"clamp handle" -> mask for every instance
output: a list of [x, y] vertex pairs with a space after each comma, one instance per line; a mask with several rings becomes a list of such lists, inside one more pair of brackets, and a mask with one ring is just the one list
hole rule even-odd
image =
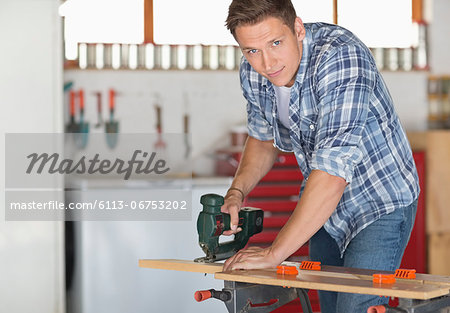
[[204, 290], [196, 291], [194, 295], [194, 297], [197, 302], [201, 302], [206, 300], [212, 297], [212, 290], [214, 289], [209, 289], [211, 290]]
[[226, 290], [220, 291], [212, 289], [207, 290], [195, 291], [194, 297], [197, 302], [201, 302], [208, 299], [213, 298], [215, 298], [225, 302], [230, 300], [232, 296], [230, 291], [224, 291]]
[[372, 306], [368, 308], [367, 313], [385, 313], [386, 311], [386, 307], [383, 305], [379, 305], [375, 306]]

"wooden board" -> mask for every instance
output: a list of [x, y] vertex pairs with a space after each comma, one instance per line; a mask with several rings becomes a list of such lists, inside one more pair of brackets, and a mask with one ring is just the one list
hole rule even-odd
[[[446, 130], [434, 130], [427, 132], [426, 163], [426, 220], [427, 226], [427, 234], [450, 233], [450, 165], [449, 159], [450, 153], [450, 131]], [[447, 268], [450, 269], [450, 264]]]
[[334, 277], [312, 274], [311, 271], [301, 271], [297, 276], [289, 275], [280, 275], [276, 273], [276, 269], [269, 269], [265, 270], [246, 270], [226, 272], [219, 272], [214, 275], [216, 279], [235, 281], [249, 283], [292, 287], [299, 288], [323, 290], [385, 296], [425, 300], [449, 294], [450, 290], [450, 286], [445, 286], [430, 284], [417, 284], [399, 280], [392, 284], [374, 284], [372, 280]]
[[[359, 269], [329, 266], [322, 266], [322, 271], [307, 271], [301, 270], [297, 276], [285, 275], [276, 274], [276, 269], [253, 270], [241, 270], [222, 272], [223, 263], [197, 263], [192, 261], [167, 259], [165, 260], [139, 260], [139, 267], [215, 274], [216, 279], [232, 281], [310, 289], [324, 290], [396, 297], [419, 299], [429, 299], [449, 294], [450, 290], [450, 277], [421, 274], [417, 274], [415, 280], [398, 279], [394, 284], [386, 285], [374, 284], [372, 281], [372, 274], [377, 273], [390, 273], [375, 270]], [[298, 263], [285, 262], [286, 265], [298, 265]]]
[[413, 150], [417, 151], [421, 151], [426, 150], [426, 132], [411, 132], [411, 131], [406, 133], [409, 142], [412, 149]]
[[[368, 269], [348, 268], [344, 267], [330, 266], [324, 265], [321, 267], [322, 271], [308, 271], [309, 275], [325, 276], [329, 277], [344, 278], [359, 279], [368, 280], [372, 280], [373, 276], [371, 275], [380, 273], [385, 274], [393, 274], [393, 272]], [[417, 273], [416, 278], [412, 280], [408, 279], [396, 279], [399, 281], [407, 283], [422, 284], [431, 284], [450, 287], [450, 276], [444, 276], [424, 274]], [[283, 264], [289, 265], [290, 264], [294, 265], [298, 267], [300, 263], [290, 262], [284, 262]]]
[[428, 237], [428, 267], [430, 272], [434, 274], [441, 275], [450, 275], [450, 232], [443, 233], [430, 234]]
[[224, 264], [218, 263], [199, 263], [192, 261], [185, 260], [167, 259], [140, 259], [139, 262], [139, 267], [148, 268], [179, 271], [192, 272], [204, 273], [213, 274], [217, 272], [221, 272]]

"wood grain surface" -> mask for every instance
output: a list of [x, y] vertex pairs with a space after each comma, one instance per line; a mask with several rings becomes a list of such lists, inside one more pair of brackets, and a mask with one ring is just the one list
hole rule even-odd
[[[147, 259], [139, 260], [139, 267], [148, 268], [215, 274], [216, 279], [241, 282], [299, 288], [323, 290], [385, 296], [405, 298], [420, 299], [425, 300], [449, 294], [450, 290], [450, 277], [424, 274], [417, 274], [415, 279], [411, 280], [407, 279], [396, 279], [395, 284], [377, 284], [372, 282], [372, 275], [376, 273], [393, 274], [391, 272], [363, 269], [349, 268], [330, 266], [322, 266], [322, 271], [299, 270], [299, 275], [281, 275], [276, 273], [276, 269], [250, 270], [238, 270], [222, 272], [223, 264], [219, 263], [198, 263], [186, 260], [162, 259], [151, 260]], [[284, 265], [298, 266], [299, 263], [285, 262]]]
[[213, 274], [217, 272], [221, 272], [224, 264], [218, 263], [199, 263], [192, 261], [187, 260], [165, 259], [140, 259], [139, 262], [139, 267], [148, 268], [179, 271], [192, 272], [204, 273]]

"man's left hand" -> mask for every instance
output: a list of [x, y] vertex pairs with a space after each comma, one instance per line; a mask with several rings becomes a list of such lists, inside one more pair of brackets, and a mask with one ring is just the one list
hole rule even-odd
[[237, 252], [234, 256], [230, 257], [224, 264], [223, 271], [239, 269], [253, 269], [274, 268], [281, 263], [282, 260], [277, 260], [272, 251], [272, 247], [265, 248], [255, 247], [250, 247], [247, 249], [241, 250]]

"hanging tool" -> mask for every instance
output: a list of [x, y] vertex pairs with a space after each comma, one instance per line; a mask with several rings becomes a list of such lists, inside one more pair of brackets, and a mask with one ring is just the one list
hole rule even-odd
[[66, 132], [69, 133], [78, 133], [79, 131], [79, 126], [75, 121], [75, 107], [76, 95], [75, 91], [71, 90], [70, 89], [69, 96], [69, 110], [70, 118], [69, 122], [66, 127]]
[[80, 120], [78, 124], [78, 130], [76, 135], [75, 136], [75, 144], [80, 148], [85, 148], [88, 142], [89, 126], [89, 124], [85, 122], [84, 117], [85, 103], [84, 92], [83, 88], [78, 91], [79, 104], [80, 116]]
[[105, 123], [105, 128], [107, 145], [111, 148], [114, 148], [117, 144], [118, 140], [119, 122], [114, 120], [115, 102], [116, 91], [114, 89], [110, 89], [109, 92], [109, 111], [110, 115], [109, 119], [110, 120]]
[[185, 159], [186, 159], [190, 156], [191, 150], [190, 142], [189, 129], [189, 124], [188, 105], [188, 100], [187, 93], [184, 93], [184, 100], [185, 112], [183, 118], [183, 131], [184, 135], [185, 153]]
[[189, 116], [187, 113], [184, 115], [183, 122], [184, 137], [185, 149], [185, 159], [186, 159], [190, 156], [191, 148], [189, 140]]
[[67, 81], [69, 82], [65, 82], [63, 86], [63, 91], [66, 92], [70, 90], [73, 86], [73, 82], [71, 81]]
[[234, 240], [219, 244], [219, 236], [225, 231], [230, 229], [230, 215], [221, 212], [221, 207], [224, 203], [224, 198], [216, 194], [206, 194], [201, 197], [200, 202], [203, 206], [203, 210], [199, 215], [197, 222], [197, 229], [199, 237], [199, 245], [205, 253], [207, 257], [201, 257], [194, 260], [196, 262], [203, 262], [208, 263], [229, 258], [246, 245], [250, 237], [262, 231], [263, 227], [263, 211], [260, 209], [244, 207], [239, 212], [239, 227], [243, 229], [235, 235]]
[[157, 100], [155, 105], [154, 105], [156, 113], [156, 122], [157, 140], [154, 145], [154, 148], [157, 149], [164, 149], [166, 148], [166, 144], [164, 140], [163, 141], [162, 130], [162, 126], [161, 111], [161, 107], [158, 103], [158, 94], [157, 96]]
[[92, 93], [96, 96], [97, 102], [97, 123], [95, 124], [95, 128], [99, 128], [102, 127], [103, 123], [102, 110], [102, 96], [101, 92], [96, 92]]

